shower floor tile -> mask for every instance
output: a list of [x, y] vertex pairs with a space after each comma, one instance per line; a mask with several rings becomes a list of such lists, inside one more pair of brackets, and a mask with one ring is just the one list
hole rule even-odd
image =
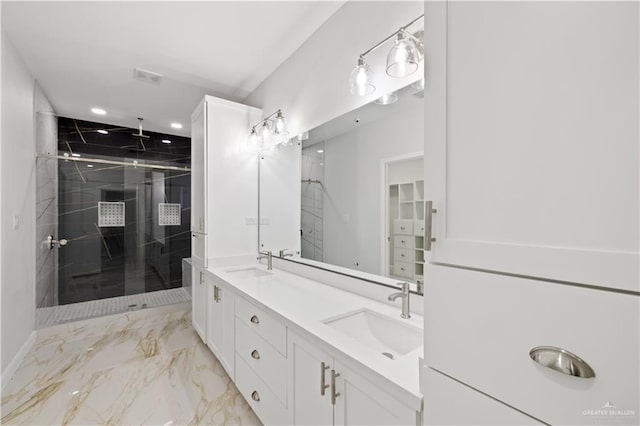
[[142, 309], [144, 304], [147, 308], [186, 302], [191, 300], [190, 294], [188, 288], [179, 287], [177, 288], [146, 293], [95, 300], [90, 301], [36, 309], [36, 328], [38, 329], [68, 322], [116, 314], [134, 310]]
[[191, 326], [191, 307], [188, 302], [59, 325], [37, 331], [35, 343], [2, 393], [0, 424], [237, 424], [260, 425], [259, 421], [220, 364], [198, 337]]

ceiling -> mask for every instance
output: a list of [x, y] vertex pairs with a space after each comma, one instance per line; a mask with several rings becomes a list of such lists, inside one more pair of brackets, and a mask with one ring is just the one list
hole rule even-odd
[[[145, 128], [153, 131], [186, 136], [190, 136], [190, 114], [204, 94], [208, 94], [236, 101], [242, 101], [285, 60], [344, 3], [319, 1], [269, 2], [228, 1], [224, 2], [2, 2], [2, 27], [31, 72], [42, 87], [59, 115], [129, 127], [137, 127], [137, 117], [143, 117]], [[159, 84], [133, 79], [135, 67], [163, 75]], [[97, 116], [90, 112], [92, 106], [107, 110], [107, 115]], [[181, 131], [170, 128], [172, 121], [183, 124]]]

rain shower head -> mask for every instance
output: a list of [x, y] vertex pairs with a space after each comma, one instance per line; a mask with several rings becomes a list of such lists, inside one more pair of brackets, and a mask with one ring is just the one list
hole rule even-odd
[[151, 138], [147, 135], [144, 135], [143, 133], [143, 129], [142, 124], [143, 118], [138, 117], [139, 125], [138, 127], [139, 129], [138, 133], [131, 134], [133, 135], [133, 136], [141, 138], [147, 139]]

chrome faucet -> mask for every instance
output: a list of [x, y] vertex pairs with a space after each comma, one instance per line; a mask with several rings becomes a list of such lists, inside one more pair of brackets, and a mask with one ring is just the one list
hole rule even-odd
[[397, 292], [392, 294], [388, 296], [388, 301], [394, 301], [398, 298], [402, 298], [402, 305], [401, 318], [407, 319], [411, 317], [410, 312], [410, 304], [409, 299], [410, 295], [409, 288], [409, 284], [410, 283], [406, 282], [401, 283], [401, 292]]
[[285, 252], [289, 249], [283, 249], [279, 250], [279, 257], [283, 259], [288, 256], [293, 257], [293, 253], [287, 253]]
[[267, 251], [265, 252], [259, 252], [259, 256], [258, 256], [257, 260], [267, 259], [267, 270], [272, 270], [272, 251]]

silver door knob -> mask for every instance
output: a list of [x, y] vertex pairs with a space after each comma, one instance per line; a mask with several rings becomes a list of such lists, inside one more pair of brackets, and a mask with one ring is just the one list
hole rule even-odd
[[258, 324], [259, 322], [259, 320], [257, 316], [255, 315], [253, 315], [250, 319], [251, 322], [255, 324]]
[[251, 357], [255, 359], [260, 359], [260, 356], [257, 350], [253, 350], [251, 353]]
[[260, 399], [259, 395], [257, 391], [253, 391], [251, 395], [251, 398], [255, 401], [260, 401]]

